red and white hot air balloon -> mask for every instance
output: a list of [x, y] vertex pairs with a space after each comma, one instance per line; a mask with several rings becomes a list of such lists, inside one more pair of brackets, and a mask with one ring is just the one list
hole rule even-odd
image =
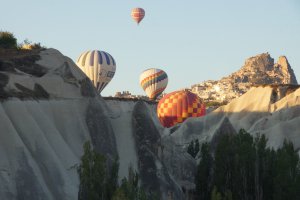
[[145, 10], [142, 8], [134, 8], [133, 10], [132, 8], [131, 16], [137, 23], [138, 24], [141, 22], [145, 15]]
[[187, 118], [194, 117], [199, 117], [204, 116], [206, 112], [204, 103], [202, 101], [197, 95], [187, 90], [179, 90], [181, 91], [176, 91], [168, 94], [163, 97], [159, 102], [157, 108], [157, 114], [159, 119], [161, 123], [164, 127], [171, 127], [186, 120]]

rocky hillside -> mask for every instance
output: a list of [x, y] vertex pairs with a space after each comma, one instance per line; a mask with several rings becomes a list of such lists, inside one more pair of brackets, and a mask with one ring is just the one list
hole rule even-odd
[[132, 166], [139, 174], [141, 186], [146, 190], [159, 194], [162, 199], [182, 200], [188, 198], [189, 191], [195, 187], [194, 180], [197, 162], [187, 152], [187, 146], [193, 139], [199, 139], [200, 143], [208, 141], [217, 142], [220, 134], [228, 133], [235, 134], [241, 127], [253, 134], [265, 134], [269, 139], [268, 144], [275, 148], [281, 145], [285, 137], [295, 144], [296, 148], [300, 148], [300, 90], [298, 86], [280, 85], [254, 87], [240, 97], [210, 113], [204, 117], [188, 119], [183, 123], [170, 128], [162, 127], [156, 115], [156, 106], [153, 102], [115, 99], [104, 99], [97, 94], [91, 83], [75, 64], [72, 60], [64, 56], [54, 48], [41, 51], [12, 54], [0, 57], [0, 199], [29, 199], [33, 200], [44, 199], [77, 199], [79, 181], [76, 168], [79, 164], [84, 142], [91, 141], [95, 150], [105, 155], [109, 162], [118, 155], [120, 164], [119, 179], [127, 175], [128, 166]]
[[[140, 174], [140, 183], [147, 192], [153, 192], [159, 194], [162, 199], [167, 199], [168, 194], [172, 194], [174, 200], [184, 199], [184, 194], [179, 183], [180, 180], [191, 180], [193, 173], [186, 174], [181, 172], [178, 176], [170, 171], [163, 161], [168, 155], [162, 156], [161, 150], [163, 145], [160, 137], [162, 130], [155, 113], [155, 104], [144, 101], [133, 101], [105, 100], [97, 94], [92, 84], [71, 59], [63, 55], [55, 49], [48, 49], [39, 51], [0, 52], [0, 199], [59, 199], [74, 200], [78, 198], [79, 180], [76, 168], [79, 164], [84, 142], [91, 141], [95, 150], [106, 156], [108, 163], [118, 156], [120, 164], [119, 173], [119, 180], [126, 176], [130, 165]], [[187, 169], [194, 169], [196, 163], [184, 153], [188, 158], [181, 156], [177, 156], [178, 162], [185, 163]], [[178, 171], [183, 171], [180, 167]]]
[[289, 84], [294, 85], [298, 84], [294, 73], [286, 57], [284, 56], [279, 57], [278, 61], [274, 64], [274, 60], [268, 53], [264, 53], [247, 59], [244, 65], [241, 69], [234, 73], [217, 81], [206, 81], [202, 83], [198, 84], [192, 86], [192, 91], [196, 93], [203, 99], [206, 101], [229, 102], [233, 99], [240, 96], [249, 90], [252, 86], [256, 85], [273, 84]]
[[268, 145], [276, 149], [282, 145], [284, 139], [286, 139], [293, 142], [296, 148], [300, 148], [300, 87], [290, 89], [294, 92], [288, 93], [279, 99], [281, 87], [266, 86], [252, 87], [249, 91], [240, 97], [235, 99], [228, 104], [220, 107], [204, 117], [198, 118], [191, 118], [187, 120], [182, 124], [171, 129], [165, 130], [164, 134], [172, 136], [164, 138], [168, 140], [172, 139], [176, 146], [180, 146], [184, 147], [186, 143], [196, 138], [203, 142], [206, 141], [217, 141], [220, 134], [229, 133], [236, 133], [242, 128], [254, 136], [258, 134], [265, 134], [268, 139]]

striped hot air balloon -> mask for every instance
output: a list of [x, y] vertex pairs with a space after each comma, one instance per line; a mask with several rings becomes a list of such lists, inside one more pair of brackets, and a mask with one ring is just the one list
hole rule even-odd
[[76, 63], [79, 67], [90, 79], [94, 85], [97, 89], [100, 94], [103, 89], [104, 89], [114, 76], [116, 69], [116, 64], [114, 59], [111, 55], [106, 52], [97, 50], [93, 50], [91, 51], [87, 51], [81, 54], [78, 59]]
[[145, 12], [143, 8], [134, 8], [133, 10], [132, 8], [131, 15], [131, 16], [137, 23], [138, 24], [141, 22], [145, 15]]
[[192, 117], [199, 117], [205, 115], [205, 106], [197, 95], [187, 90], [183, 90], [179, 91], [176, 91], [168, 94], [161, 99], [158, 104], [157, 110], [157, 114], [159, 119], [161, 123], [164, 127], [170, 127], [182, 122], [186, 120], [187, 118]]
[[140, 84], [143, 89], [146, 93], [149, 98], [151, 99], [155, 99], [164, 91], [167, 86], [168, 82], [168, 77], [166, 73], [162, 70], [160, 69], [150, 68], [152, 69], [148, 69], [142, 72], [140, 76]]

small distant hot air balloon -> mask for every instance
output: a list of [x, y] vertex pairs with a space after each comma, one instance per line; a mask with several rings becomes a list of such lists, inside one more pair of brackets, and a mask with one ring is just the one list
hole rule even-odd
[[111, 55], [106, 52], [97, 50], [92, 50], [94, 51], [87, 51], [81, 54], [78, 59], [76, 63], [79, 67], [87, 76], [92, 82], [97, 89], [100, 94], [103, 89], [104, 89], [114, 76], [116, 69], [116, 64], [114, 59]]
[[168, 77], [166, 73], [162, 70], [160, 69], [150, 68], [152, 69], [148, 69], [142, 72], [140, 76], [140, 84], [143, 89], [146, 93], [149, 98], [153, 100], [154, 99], [155, 99], [164, 91], [167, 86], [168, 82]]
[[143, 8], [134, 8], [133, 10], [132, 8], [131, 16], [137, 23], [138, 24], [141, 22], [145, 15], [145, 12]]
[[186, 120], [187, 118], [192, 117], [197, 117], [204, 116], [205, 114], [205, 106], [197, 95], [187, 90], [182, 90], [180, 91], [176, 91], [168, 94], [161, 99], [158, 104], [157, 110], [157, 114], [159, 119], [161, 123], [164, 127], [170, 127], [182, 122]]

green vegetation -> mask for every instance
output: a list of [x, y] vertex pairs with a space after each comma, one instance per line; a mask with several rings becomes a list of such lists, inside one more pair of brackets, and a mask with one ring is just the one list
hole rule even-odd
[[209, 107], [219, 107], [227, 104], [229, 102], [223, 101], [224, 102], [212, 101], [208, 101], [203, 103], [206, 105], [204, 106]]
[[14, 33], [12, 33], [5, 31], [1, 31], [0, 34], [0, 48], [9, 49], [17, 49], [17, 40], [13, 34]]
[[219, 141], [215, 149], [208, 143], [203, 144], [201, 148], [201, 160], [198, 166], [196, 179], [195, 180], [197, 198], [201, 199], [214, 200], [246, 199], [250, 200], [255, 199], [273, 200], [288, 199], [300, 199], [300, 168], [299, 155], [291, 142], [284, 141], [283, 146], [276, 151], [266, 146], [267, 140], [264, 135], [254, 138], [250, 134], [242, 129], [237, 135], [223, 135]]
[[40, 43], [34, 43], [30, 41], [27, 39], [26, 39], [22, 42], [24, 43], [19, 44], [19, 48], [24, 49], [30, 50], [37, 49], [41, 49], [46, 47], [42, 47]]
[[22, 43], [18, 44], [16, 39], [13, 33], [6, 31], [0, 31], [0, 49], [4, 49], [25, 50], [43, 49], [46, 47], [42, 47], [40, 43], [34, 43], [30, 41], [27, 39], [25, 39]]
[[80, 200], [152, 200], [157, 199], [150, 195], [146, 195], [145, 191], [138, 185], [139, 181], [138, 174], [130, 166], [129, 171], [128, 178], [129, 179], [125, 178], [121, 181], [121, 185], [118, 184], [118, 174], [119, 166], [118, 159], [115, 160], [110, 168], [108, 168], [105, 156], [102, 155], [93, 150], [89, 142], [84, 143], [84, 154], [81, 158], [81, 163], [78, 169], [80, 184], [78, 198]]
[[[221, 136], [216, 144], [205, 143], [201, 145], [200, 153], [201, 160], [198, 165], [195, 180], [196, 187], [195, 192], [196, 195], [194, 199], [213, 200], [228, 200], [243, 199], [252, 200], [256, 199], [271, 200], [300, 199], [300, 160], [297, 151], [291, 142], [284, 141], [282, 147], [276, 150], [267, 147], [267, 140], [264, 135], [254, 138], [243, 129], [237, 134], [233, 135], [225, 134]], [[81, 159], [81, 163], [78, 170], [80, 181], [79, 200], [148, 200], [160, 199], [159, 197], [147, 194], [139, 185], [139, 175], [130, 166], [127, 179], [126, 177], [118, 185], [118, 172], [119, 166], [117, 158], [109, 167], [104, 156], [94, 151], [89, 142], [84, 144], [84, 154]], [[189, 146], [189, 152], [194, 158], [198, 153], [199, 146], [199, 141], [193, 140]]]
[[[120, 187], [118, 187], [112, 199], [113, 200], [147, 200], [148, 198], [144, 190], [138, 186], [138, 182], [139, 178], [137, 173], [133, 171], [132, 167], [130, 167], [129, 170], [128, 179], [126, 178], [123, 179], [121, 183]], [[154, 198], [149, 198], [149, 200], [151, 199], [152, 200]]]
[[[115, 183], [110, 181], [116, 179], [116, 175], [112, 173], [110, 174], [106, 166], [106, 160], [104, 156], [98, 153], [91, 149], [91, 146], [89, 142], [84, 144], [84, 154], [81, 159], [81, 164], [78, 169], [78, 172], [80, 180], [79, 199], [100, 200], [108, 199], [111, 195], [110, 189], [116, 187]], [[117, 161], [114, 165], [118, 166]]]

